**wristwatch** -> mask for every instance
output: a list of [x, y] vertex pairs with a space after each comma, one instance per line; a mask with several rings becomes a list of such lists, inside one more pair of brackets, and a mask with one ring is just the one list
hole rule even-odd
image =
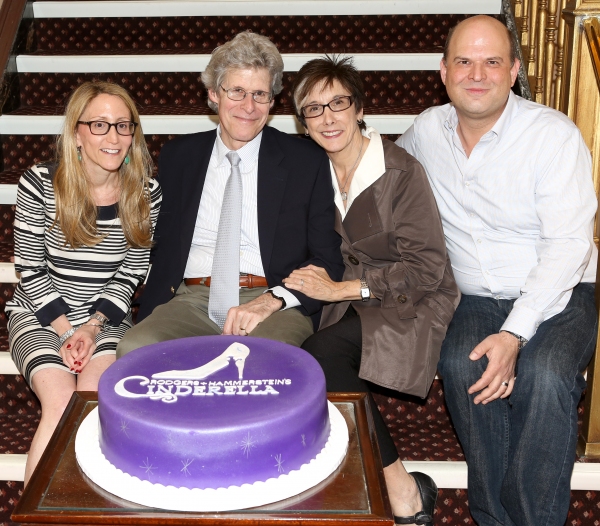
[[360, 282], [361, 286], [360, 292], [362, 301], [365, 302], [369, 300], [370, 298], [370, 289], [367, 282], [365, 278], [363, 277], [364, 278], [360, 278]]
[[97, 320], [99, 322], [101, 329], [105, 328], [109, 321], [109, 319], [105, 316], [97, 312], [96, 312], [90, 316], [90, 320], [93, 319]]
[[281, 301], [283, 303], [282, 304], [279, 310], [282, 310], [286, 308], [286, 303], [285, 299], [281, 296], [277, 295], [273, 290], [269, 289], [264, 292], [272, 295], [272, 297]]
[[518, 340], [518, 351], [522, 351], [521, 350], [528, 342], [528, 340], [521, 336], [517, 334], [510, 331], [504, 330], [499, 331], [501, 332], [505, 332], [512, 335], [513, 336]]

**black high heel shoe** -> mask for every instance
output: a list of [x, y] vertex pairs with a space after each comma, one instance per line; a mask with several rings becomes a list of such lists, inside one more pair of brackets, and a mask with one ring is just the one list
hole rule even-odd
[[422, 501], [422, 511], [417, 512], [414, 516], [404, 517], [399, 517], [394, 515], [395, 524], [412, 524], [428, 526], [433, 526], [433, 517], [438, 494], [437, 486], [431, 477], [421, 472], [412, 472], [410, 474], [415, 481]]

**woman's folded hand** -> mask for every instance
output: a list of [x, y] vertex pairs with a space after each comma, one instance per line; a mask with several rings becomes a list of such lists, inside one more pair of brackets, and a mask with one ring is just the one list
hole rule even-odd
[[60, 350], [63, 361], [70, 369], [76, 372], [80, 372], [90, 360], [96, 347], [95, 338], [100, 329], [92, 325], [81, 325], [71, 337], [66, 340]]
[[311, 298], [327, 302], [335, 302], [349, 300], [360, 299], [360, 281], [356, 280], [343, 282], [335, 282], [331, 280], [326, 270], [320, 267], [312, 265], [307, 266], [293, 271], [288, 278], [283, 279], [284, 286], [289, 289], [298, 291]]

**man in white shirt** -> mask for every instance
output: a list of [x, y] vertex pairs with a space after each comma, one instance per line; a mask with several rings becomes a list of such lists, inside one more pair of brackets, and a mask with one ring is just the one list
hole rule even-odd
[[594, 286], [598, 254], [593, 241], [593, 222], [597, 204], [592, 182], [590, 154], [576, 126], [561, 113], [512, 94], [519, 67], [513, 40], [505, 26], [491, 17], [477, 16], [462, 22], [449, 34], [440, 73], [452, 103], [425, 111], [397, 142], [424, 165], [439, 207], [454, 275], [463, 295], [443, 345], [440, 364], [447, 404], [470, 468], [468, 489], [471, 512], [478, 525], [564, 525], [570, 500], [570, 482], [577, 436], [577, 407], [585, 382], [581, 373], [591, 358], [595, 345], [597, 316], [594, 303]]
[[214, 51], [202, 78], [208, 92], [209, 106], [219, 114], [218, 130], [181, 136], [167, 143], [162, 149], [159, 161], [159, 178], [164, 195], [156, 230], [151, 269], [141, 303], [137, 325], [128, 331], [116, 350], [119, 357], [139, 347], [162, 341], [186, 337], [217, 334], [260, 336], [300, 346], [318, 325], [322, 302], [282, 286], [282, 280], [294, 270], [311, 264], [324, 268], [333, 279], [341, 280], [344, 268], [340, 250], [341, 239], [334, 231], [335, 208], [328, 159], [323, 150], [311, 141], [288, 135], [266, 125], [274, 96], [282, 90], [283, 61], [275, 45], [267, 37], [245, 31]]

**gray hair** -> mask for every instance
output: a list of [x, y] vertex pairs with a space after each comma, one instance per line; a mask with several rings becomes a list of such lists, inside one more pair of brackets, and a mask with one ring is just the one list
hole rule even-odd
[[[282, 91], [283, 60], [276, 46], [266, 37], [249, 31], [245, 31], [237, 35], [230, 41], [216, 48], [213, 52], [209, 63], [201, 78], [207, 90], [217, 91], [229, 70], [234, 69], [267, 69], [271, 78], [271, 90], [274, 96]], [[209, 99], [208, 104], [213, 111], [218, 112], [218, 105]]]

